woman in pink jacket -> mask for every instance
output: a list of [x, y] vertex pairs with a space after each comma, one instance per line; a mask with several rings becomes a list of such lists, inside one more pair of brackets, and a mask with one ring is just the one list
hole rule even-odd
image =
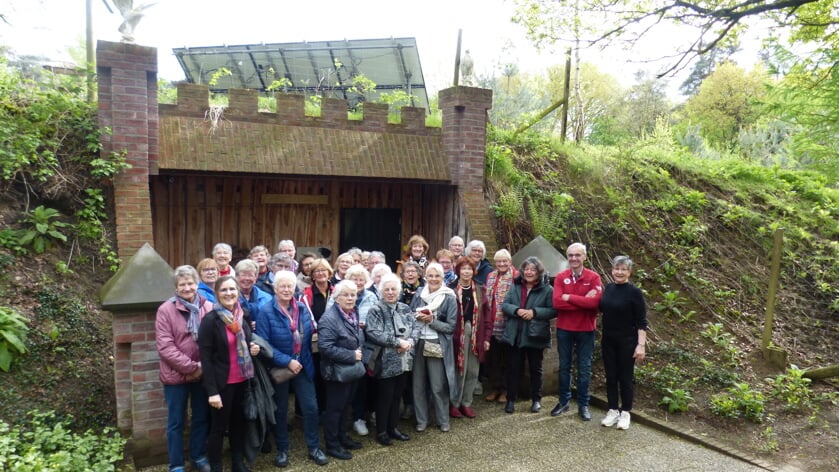
[[155, 325], [156, 341], [159, 358], [160, 379], [164, 386], [164, 396], [168, 411], [167, 430], [167, 441], [170, 472], [183, 472], [185, 468], [183, 437], [185, 428], [187, 404], [191, 404], [190, 444], [189, 452], [194, 468], [202, 472], [210, 472], [210, 467], [207, 458], [207, 439], [209, 428], [209, 408], [206, 392], [201, 382], [202, 371], [197, 340], [200, 323], [205, 314], [212, 310], [212, 304], [198, 294], [199, 275], [193, 266], [179, 266], [174, 273], [175, 295], [161, 304], [157, 311]]

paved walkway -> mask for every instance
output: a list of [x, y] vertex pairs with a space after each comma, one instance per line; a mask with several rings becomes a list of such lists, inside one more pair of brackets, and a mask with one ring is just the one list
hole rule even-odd
[[[529, 413], [530, 401], [519, 401], [515, 414], [506, 414], [500, 404], [476, 400], [477, 419], [452, 419], [452, 431], [444, 434], [432, 426], [422, 433], [415, 432], [413, 421], [402, 420], [400, 429], [411, 436], [411, 440], [388, 447], [379, 446], [370, 435], [360, 439], [364, 445], [363, 449], [353, 452], [354, 458], [348, 462], [331, 458], [328, 466], [318, 467], [307, 458], [302, 437], [302, 427], [299, 419], [295, 421], [291, 437], [290, 466], [283, 470], [292, 471], [310, 470], [373, 471], [393, 472], [400, 471], [478, 471], [483, 472], [506, 471], [721, 471], [732, 472], [766, 470], [754, 465], [666, 434], [636, 422], [626, 431], [603, 427], [598, 423], [604, 414], [603, 410], [592, 408], [593, 421], [583, 423], [576, 414], [576, 405], [572, 402], [572, 412], [556, 418], [550, 417], [549, 412], [556, 402], [556, 396], [544, 397], [542, 413]], [[279, 471], [273, 464], [273, 453], [260, 455], [253, 471]], [[167, 467], [156, 467], [145, 471], [165, 471]], [[225, 462], [225, 470], [229, 470], [229, 462]]]

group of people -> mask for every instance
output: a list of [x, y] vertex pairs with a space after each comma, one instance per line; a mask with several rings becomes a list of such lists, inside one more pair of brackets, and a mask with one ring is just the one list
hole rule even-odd
[[[271, 452], [271, 436], [277, 452], [274, 462], [279, 468], [289, 465], [288, 395], [294, 392], [294, 408], [301, 418], [309, 458], [318, 465], [326, 465], [331, 457], [347, 461], [363, 445], [348, 434], [368, 435], [367, 420], [375, 422], [375, 440], [384, 447], [411, 437], [398, 429], [399, 418], [415, 418], [418, 433], [435, 423], [441, 432], [451, 431], [451, 418], [476, 418], [473, 402], [487, 384], [486, 400], [502, 402], [507, 413], [514, 413], [525, 361], [529, 369], [531, 412], [541, 412], [543, 354], [551, 344], [551, 324], [555, 318], [559, 363], [559, 401], [550, 414], [555, 417], [570, 411], [572, 358], [576, 357], [577, 406], [580, 419], [590, 420], [588, 391], [597, 314], [603, 312], [603, 350], [609, 408], [602, 425], [629, 428], [634, 363], [644, 358], [646, 310], [642, 292], [628, 281], [633, 262], [624, 255], [613, 259], [612, 282], [603, 290], [599, 275], [584, 266], [586, 247], [576, 242], [567, 248], [569, 267], [551, 282], [540, 259], [529, 256], [516, 269], [506, 248], [495, 252], [493, 269], [482, 242], [453, 237], [447, 247], [431, 254], [426, 239], [414, 234], [393, 273], [382, 252], [351, 249], [335, 258], [335, 268], [320, 254], [305, 253], [298, 259], [293, 241], [281, 240], [274, 255], [264, 246], [257, 246], [233, 267], [231, 246], [220, 242], [196, 267], [180, 266], [174, 272], [175, 295], [158, 308], [155, 328], [164, 396], [168, 411], [167, 436], [170, 472], [185, 469], [183, 438], [190, 406], [189, 460], [199, 472], [222, 471], [222, 438], [229, 436], [233, 472], [247, 471], [257, 452]], [[321, 449], [320, 428], [326, 445]]]

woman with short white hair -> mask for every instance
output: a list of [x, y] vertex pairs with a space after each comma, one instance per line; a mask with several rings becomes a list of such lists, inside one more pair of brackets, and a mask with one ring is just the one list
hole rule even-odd
[[364, 333], [360, 325], [356, 302], [358, 295], [357, 285], [351, 280], [343, 280], [336, 285], [332, 293], [332, 303], [320, 319], [318, 329], [318, 349], [321, 356], [321, 372], [325, 381], [327, 394], [326, 403], [326, 411], [323, 418], [323, 426], [327, 454], [338, 459], [347, 460], [352, 458], [352, 454], [349, 450], [362, 448], [362, 444], [349, 438], [346, 420], [359, 379], [342, 379], [338, 373], [341, 369], [361, 362]]
[[[381, 279], [379, 287], [382, 297], [369, 312], [364, 352], [368, 359], [368, 372], [375, 376], [376, 404], [376, 441], [385, 446], [392, 445], [392, 439], [403, 441], [410, 440], [409, 436], [396, 429], [399, 418], [400, 401], [407, 381], [407, 374], [412, 368], [413, 360], [412, 349], [418, 333], [410, 307], [398, 301], [401, 289], [401, 281], [395, 274], [387, 273]], [[370, 365], [374, 366], [371, 371]]]
[[439, 427], [442, 432], [450, 432], [449, 402], [458, 396], [455, 372], [454, 349], [452, 337], [457, 321], [457, 303], [454, 292], [443, 284], [444, 271], [441, 265], [436, 263], [429, 263], [425, 271], [426, 284], [413, 300], [410, 306], [414, 310], [418, 326], [418, 339], [412, 374], [414, 406], [417, 423], [416, 428], [420, 433], [425, 430], [429, 422], [428, 407], [429, 390]]
[[474, 280], [482, 285], [486, 285], [487, 278], [492, 269], [492, 265], [486, 257], [486, 246], [481, 240], [472, 240], [469, 243], [463, 256], [469, 257], [474, 263], [476, 267], [474, 278]]
[[[391, 268], [386, 264], [382, 263], [378, 263], [372, 268], [371, 273], [371, 281], [370, 279], [368, 290], [374, 294], [378, 300], [381, 298], [381, 293], [379, 287], [383, 276], [387, 274], [392, 274]], [[400, 282], [400, 290], [401, 288], [401, 280]]]
[[310, 459], [319, 465], [324, 465], [329, 461], [319, 447], [318, 410], [314, 380], [315, 376], [312, 348], [312, 338], [314, 331], [313, 317], [305, 304], [294, 299], [297, 278], [294, 272], [283, 270], [275, 273], [273, 286], [275, 294], [271, 303], [261, 307], [256, 322], [257, 334], [266, 340], [274, 350], [270, 367], [286, 368], [296, 375], [288, 381], [274, 385], [274, 400], [277, 408], [275, 414], [274, 436], [278, 453], [273, 464], [279, 467], [286, 467], [289, 462], [289, 439], [287, 420], [289, 387], [293, 388], [303, 416], [304, 436]]
[[212, 253], [212, 257], [218, 265], [219, 273], [219, 277], [229, 275], [235, 277], [235, 271], [231, 265], [232, 255], [232, 249], [230, 245], [226, 243], [217, 243], [213, 248]]
[[[361, 264], [354, 264], [346, 272], [346, 281], [350, 281], [354, 283], [357, 290], [355, 304], [355, 310], [357, 314], [360, 327], [363, 331], [366, 327], [367, 316], [370, 310], [376, 303], [378, 299], [376, 295], [365, 289], [369, 279], [367, 270]], [[353, 403], [353, 428], [360, 436], [366, 436], [369, 432], [366, 422], [366, 414], [368, 409], [367, 392], [367, 379], [362, 379], [358, 382], [357, 389]], [[329, 311], [331, 305], [338, 301], [333, 297], [327, 305], [327, 311]]]

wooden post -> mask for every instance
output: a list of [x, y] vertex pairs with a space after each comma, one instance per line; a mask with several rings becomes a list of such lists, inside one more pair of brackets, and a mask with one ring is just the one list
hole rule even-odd
[[570, 79], [571, 75], [570, 71], [571, 65], [571, 48], [568, 48], [566, 52], [565, 77], [563, 101], [565, 105], [562, 116], [561, 125], [561, 142], [565, 143], [568, 121], [568, 107], [570, 91]]
[[458, 35], [455, 61], [454, 74], [453, 86], [459, 86], [460, 61], [461, 51], [462, 33], [462, 29], [458, 29]]
[[821, 368], [809, 369], [803, 373], [803, 377], [808, 378], [815, 380], [839, 376], [839, 364]]
[[92, 13], [92, 0], [86, 0], [86, 62], [85, 66], [86, 82], [87, 102], [91, 104], [94, 100], [94, 61], [95, 63], [93, 40]]
[[769, 287], [767, 298], [765, 324], [761, 342], [764, 358], [773, 364], [782, 369], [786, 367], [786, 353], [782, 350], [776, 347], [770, 347], [771, 343], [775, 311], [775, 301], [779, 282], [780, 272], [780, 260], [782, 252], [783, 240], [783, 229], [777, 228], [774, 235], [772, 260], [771, 265]]

